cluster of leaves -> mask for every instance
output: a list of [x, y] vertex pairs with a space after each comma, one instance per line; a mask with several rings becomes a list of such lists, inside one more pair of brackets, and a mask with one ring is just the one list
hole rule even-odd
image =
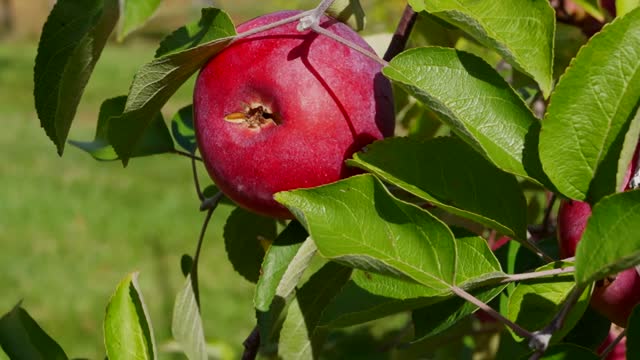
[[[275, 199], [291, 210], [298, 220], [283, 225], [237, 208], [228, 219], [224, 234], [230, 261], [247, 280], [256, 282], [255, 305], [261, 351], [287, 358], [316, 358], [323, 352], [330, 354], [340, 341], [335, 331], [399, 313], [410, 313], [409, 334], [398, 334], [395, 343], [411, 344], [395, 354], [401, 358], [435, 352], [434, 344], [461, 327], [483, 302], [497, 305], [502, 315], [519, 326], [504, 336], [498, 353], [513, 359], [531, 353], [525, 343], [557, 319], [556, 314], [571, 308], [562, 328], [553, 332], [547, 358], [597, 359], [593, 352], [610, 326], [587, 310], [592, 282], [640, 263], [640, 191], [617, 193], [640, 135], [638, 108], [640, 97], [640, 10], [628, 10], [589, 39], [573, 26], [557, 23], [554, 11], [546, 0], [456, 1], [409, 0], [409, 4], [419, 15], [412, 42], [418, 45], [392, 58], [382, 71], [398, 88], [399, 121], [408, 135], [374, 143], [348, 163], [369, 172], [318, 188], [278, 193]], [[190, 106], [173, 117], [170, 131], [160, 111], [175, 90], [236, 36], [234, 25], [223, 10], [203, 8], [201, 20], [178, 29], [160, 44], [153, 61], [142, 66], [134, 78], [128, 95], [104, 101], [93, 142], [71, 142], [102, 161], [120, 159], [125, 166], [132, 157], [183, 151], [196, 154]], [[42, 126], [61, 154], [82, 92], [108, 38], [120, 20], [120, 37], [143, 23], [160, 1], [58, 0], [44, 28], [35, 67], [35, 101]], [[105, 342], [109, 359], [122, 358], [123, 349], [144, 359], [157, 357], [154, 335], [133, 275], [123, 280], [109, 303], [105, 320]], [[556, 241], [533, 242], [529, 226], [541, 218], [529, 212], [544, 192], [591, 203], [595, 207], [574, 260], [548, 261]], [[34, 359], [27, 352], [42, 349], [63, 359], [67, 356], [43, 333], [21, 307], [17, 307], [0, 320], [0, 345], [11, 356]], [[175, 304], [173, 335], [191, 359], [206, 359], [207, 350], [192, 282], [187, 271], [186, 283]], [[515, 239], [494, 255], [484, 238], [453, 223]], [[558, 275], [516, 282], [518, 272], [560, 269]], [[639, 343], [640, 316], [634, 313], [628, 330], [629, 344]], [[350, 8], [346, 21], [361, 27], [362, 8]], [[585, 7], [594, 16], [605, 20], [609, 16], [588, 0]], [[543, 120], [533, 113], [543, 103]], [[640, 351], [630, 345], [630, 358]], [[550, 253], [541, 260], [534, 252]]]

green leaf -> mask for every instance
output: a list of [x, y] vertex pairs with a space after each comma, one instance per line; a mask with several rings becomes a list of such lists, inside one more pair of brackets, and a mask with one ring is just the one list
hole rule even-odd
[[426, 11], [460, 28], [484, 45], [493, 49], [502, 55], [504, 59], [518, 69], [532, 77], [538, 83], [544, 94], [548, 96], [553, 87], [552, 74], [553, 44], [555, 28], [555, 14], [547, 0], [533, 0], [529, 1], [515, 0], [488, 1], [466, 0], [410, 0], [409, 3], [415, 11]]
[[555, 53], [553, 73], [555, 79], [559, 78], [570, 64], [571, 60], [576, 56], [579, 50], [588, 40], [586, 36], [579, 27], [563, 23], [558, 23], [557, 25], [555, 39]]
[[628, 321], [627, 329], [626, 352], [627, 359], [636, 359], [640, 358], [640, 306], [635, 306], [632, 312]]
[[335, 0], [326, 11], [329, 16], [333, 17], [346, 24], [356, 31], [363, 31], [366, 24], [366, 19], [364, 11], [359, 1], [360, 0]]
[[591, 307], [588, 307], [583, 315], [575, 326], [564, 338], [563, 342], [570, 343], [592, 349], [597, 349], [607, 337], [609, 333], [611, 325], [610, 321]]
[[[446, 299], [445, 297], [411, 298], [402, 300], [395, 298], [382, 296], [371, 293], [358, 285], [355, 281], [351, 280], [345, 285], [341, 291], [324, 310], [319, 322], [319, 326], [328, 327], [345, 327], [363, 323], [397, 313], [404, 311], [408, 311], [431, 305]], [[353, 275], [360, 273], [362, 271], [356, 270]]]
[[139, 28], [151, 17], [160, 4], [162, 0], [121, 0], [122, 14], [118, 34], [118, 41], [124, 40], [130, 33]]
[[[435, 304], [413, 311], [412, 317], [414, 325], [414, 338], [413, 342], [418, 342], [437, 335], [450, 328], [459, 321], [477, 310], [478, 307], [458, 297], [455, 297]], [[480, 289], [472, 292], [473, 295], [485, 303], [488, 303], [505, 289], [507, 285], [505, 284], [497, 287], [486, 289]]]
[[227, 219], [224, 229], [225, 248], [229, 259], [237, 272], [249, 281], [254, 283], [258, 281], [261, 264], [265, 254], [266, 248], [277, 236], [277, 227], [275, 219], [255, 214], [244, 209], [240, 208], [235, 208]]
[[191, 276], [189, 273], [186, 277], [183, 287], [177, 295], [174, 305], [173, 312], [173, 317], [171, 327], [171, 332], [174, 338], [180, 345], [182, 350], [189, 360], [208, 360], [207, 353], [206, 344], [200, 311], [193, 290]]
[[37, 323], [19, 304], [9, 312], [3, 315], [0, 319], [0, 347], [11, 360], [64, 360], [69, 359], [63, 350]]
[[287, 316], [282, 328], [278, 350], [278, 354], [285, 359], [315, 359], [319, 351], [325, 332], [316, 328], [322, 312], [349, 279], [351, 273], [351, 269], [330, 261], [309, 279], [297, 292], [295, 300], [290, 305]]
[[449, 137], [432, 139], [427, 141], [414, 138], [392, 138], [369, 145], [366, 151], [354, 154], [354, 160], [347, 161], [350, 165], [354, 165], [373, 173], [390, 183], [454, 214], [485, 225], [511, 237], [526, 239], [526, 200], [515, 177], [501, 171], [459, 139]]
[[[69, 143], [87, 152], [97, 160], [106, 161], [117, 160], [118, 157], [108, 140], [108, 134], [112, 118], [122, 114], [126, 103], [126, 96], [117, 97], [105, 100], [101, 106], [94, 140], [90, 142], [85, 142], [70, 140]], [[164, 121], [162, 114], [159, 111], [153, 118], [149, 126], [144, 132], [143, 137], [131, 156], [138, 157], [167, 153], [175, 150], [172, 137]]]
[[[597, 0], [574, 0], [574, 2], [583, 8], [587, 13], [600, 22], [604, 22], [605, 18], [604, 14]], [[555, 47], [559, 49], [559, 46]]]
[[576, 249], [576, 266], [575, 279], [580, 284], [587, 284], [636, 265], [640, 262], [640, 190], [627, 191], [606, 197], [596, 204], [588, 221], [583, 235]]
[[470, 259], [461, 258], [453, 235], [446, 225], [426, 211], [414, 205], [396, 200], [376, 178], [370, 175], [360, 175], [321, 187], [277, 193], [274, 198], [289, 209], [300, 220], [316, 243], [321, 254], [328, 259], [359, 269], [381, 275], [385, 275], [402, 280], [411, 287], [421, 289], [422, 296], [433, 296], [450, 295], [451, 285], [471, 287], [486, 281], [504, 276], [502, 272], [493, 271], [469, 278], [470, 273], [464, 265]]
[[579, 200], [588, 200], [594, 204], [600, 197], [617, 191], [619, 177], [616, 171], [625, 135], [635, 114], [640, 91], [640, 55], [637, 51], [640, 47], [640, 11], [635, 11], [622, 18], [618, 18], [593, 37], [580, 51], [558, 84], [551, 98], [540, 136], [539, 150], [543, 168], [559, 192], [568, 197]]
[[616, 13], [617, 17], [623, 16], [624, 15], [633, 10], [639, 6], [640, 6], [640, 0], [616, 0], [615, 5], [616, 3]]
[[[550, 323], [563, 306], [565, 301], [576, 285], [572, 276], [569, 274], [519, 283], [511, 293], [509, 299], [507, 317], [524, 328], [539, 330]], [[569, 313], [561, 329], [554, 333], [550, 343], [558, 343], [578, 322], [588, 306], [591, 290], [587, 289], [582, 294]], [[550, 270], [555, 268], [571, 266], [570, 263], [551, 263], [537, 269], [536, 271]], [[511, 334], [519, 341], [523, 339], [516, 334]]]
[[516, 175], [541, 179], [542, 176], [535, 169], [538, 159], [527, 159], [529, 151], [525, 151], [525, 144], [531, 136], [537, 133], [537, 120], [523, 101], [494, 69], [481, 59], [471, 54], [447, 48], [428, 47], [407, 50], [394, 58], [383, 70], [384, 75], [403, 87], [407, 92], [435, 111], [459, 137], [502, 170]]
[[[263, 263], [263, 273], [257, 285], [254, 301], [256, 305], [256, 314], [261, 340], [261, 346], [264, 350], [273, 345], [277, 346], [277, 338], [286, 314], [285, 310], [291, 301], [298, 285], [304, 273], [309, 267], [317, 251], [316, 245], [308, 236], [306, 231], [294, 220], [289, 227], [283, 232], [270, 248]], [[306, 238], [305, 242], [297, 242]]]
[[308, 235], [304, 228], [296, 221], [292, 221], [285, 229], [274, 241], [265, 254], [261, 269], [262, 271], [256, 287], [254, 300], [255, 306], [258, 311], [268, 311], [273, 300], [276, 295], [286, 298], [292, 293], [299, 281], [302, 274], [307, 267], [311, 258], [316, 251], [315, 245], [312, 240], [307, 242], [304, 251], [299, 251]]
[[104, 323], [104, 337], [107, 355], [110, 360], [145, 360], [156, 359], [157, 353], [155, 341], [151, 324], [137, 281], [138, 273], [132, 273], [122, 280], [108, 303]]
[[[543, 356], [538, 359], [542, 360], [600, 360], [599, 356], [590, 350], [576, 345], [570, 344], [557, 344], [559, 345], [552, 346], [547, 349]], [[533, 353], [529, 354], [521, 358], [522, 360], [529, 359]]]
[[171, 121], [171, 130], [174, 138], [180, 146], [191, 154], [195, 153], [197, 147], [193, 119], [193, 105], [188, 105], [188, 106], [181, 108], [174, 116]]
[[59, 0], [55, 4], [43, 28], [35, 61], [34, 76], [34, 91], [35, 105], [40, 122], [46, 133], [56, 146], [58, 153], [62, 155], [68, 134], [84, 89], [99, 58], [108, 38], [116, 24], [118, 17], [118, 0]]
[[202, 44], [196, 41], [189, 43], [187, 49], [176, 52], [168, 53], [142, 66], [134, 77], [127, 100], [124, 112], [121, 116], [112, 118], [108, 135], [109, 140], [125, 166], [126, 166], [136, 146], [140, 141], [152, 118], [187, 79], [205, 64], [207, 60], [222, 50], [233, 38], [235, 31], [233, 24], [227, 14], [217, 9], [207, 9], [203, 14], [203, 18], [211, 16], [215, 19], [208, 24], [206, 40], [215, 39]]

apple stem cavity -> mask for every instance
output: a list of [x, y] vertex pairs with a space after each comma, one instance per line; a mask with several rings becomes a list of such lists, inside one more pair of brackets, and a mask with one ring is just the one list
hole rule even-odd
[[450, 287], [454, 294], [467, 301], [475, 305], [479, 308], [484, 311], [490, 316], [504, 324], [509, 327], [518, 335], [525, 338], [530, 339], [534, 336], [534, 334], [508, 319], [485, 303], [471, 294], [461, 288], [454, 285]]

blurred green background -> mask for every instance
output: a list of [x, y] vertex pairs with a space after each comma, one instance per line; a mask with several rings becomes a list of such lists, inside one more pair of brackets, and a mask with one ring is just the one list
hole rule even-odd
[[[126, 170], [118, 163], [100, 163], [74, 147], [67, 146], [63, 157], [57, 156], [53, 145], [40, 127], [33, 103], [33, 66], [40, 30], [54, 0], [10, 0], [12, 28], [0, 31], [0, 200], [0, 314], [7, 312], [19, 301], [52, 337], [58, 341], [69, 356], [102, 359], [104, 355], [101, 329], [105, 306], [117, 284], [129, 272], [140, 271], [140, 282], [151, 316], [156, 336], [160, 345], [169, 340], [171, 315], [174, 298], [183, 281], [179, 263], [181, 254], [193, 252], [204, 215], [198, 211], [199, 203], [193, 189], [189, 159], [175, 156], [158, 156], [133, 160]], [[139, 66], [151, 59], [158, 41], [172, 30], [197, 17], [202, 6], [215, 6], [225, 9], [237, 23], [261, 14], [281, 9], [310, 8], [316, 2], [283, 0], [263, 1], [234, 0], [230, 1], [165, 0], [149, 25], [121, 44], [111, 43], [106, 48], [82, 99], [69, 139], [90, 140], [93, 136], [98, 109], [103, 99], [126, 94], [133, 74]], [[222, 226], [230, 208], [222, 207], [217, 211], [207, 234], [200, 270], [204, 325], [207, 338], [225, 345], [239, 355], [242, 342], [252, 329], [255, 322], [252, 304], [253, 286], [236, 273], [227, 260], [222, 239]], [[367, 13], [368, 33], [391, 32], [403, 9], [404, 1], [361, 1]], [[189, 81], [172, 99], [164, 109], [165, 117], [170, 118], [177, 109], [190, 103], [193, 81]]]

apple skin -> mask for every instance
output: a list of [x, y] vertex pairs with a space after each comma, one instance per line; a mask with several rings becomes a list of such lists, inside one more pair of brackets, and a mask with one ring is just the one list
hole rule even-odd
[[[640, 303], [640, 276], [634, 267], [618, 273], [615, 278], [605, 279], [596, 283], [590, 303], [592, 307], [606, 317], [615, 324], [625, 328], [627, 320], [634, 307]], [[558, 224], [557, 228], [560, 253], [563, 258], [574, 256], [577, 245], [583, 234], [592, 211], [589, 203], [573, 200], [563, 200], [560, 206], [558, 214]], [[640, 155], [640, 139], [631, 163], [626, 172], [621, 191], [629, 190], [631, 176], [637, 171], [638, 159]]]
[[[194, 92], [194, 121], [198, 145], [208, 172], [221, 191], [240, 206], [260, 214], [280, 218], [292, 218], [291, 213], [272, 198], [275, 192], [323, 185], [357, 173], [355, 169], [346, 167], [344, 161], [372, 142], [393, 135], [395, 123], [391, 83], [381, 75], [381, 64], [329, 38], [309, 31], [297, 32], [296, 21], [237, 41], [212, 58], [202, 69], [197, 79]], [[348, 26], [323, 15], [320, 26], [372, 52], [368, 44]], [[257, 17], [237, 27], [239, 33], [295, 15], [299, 11], [282, 11]], [[261, 107], [269, 113], [272, 120], [262, 118], [258, 125], [236, 119]]]

